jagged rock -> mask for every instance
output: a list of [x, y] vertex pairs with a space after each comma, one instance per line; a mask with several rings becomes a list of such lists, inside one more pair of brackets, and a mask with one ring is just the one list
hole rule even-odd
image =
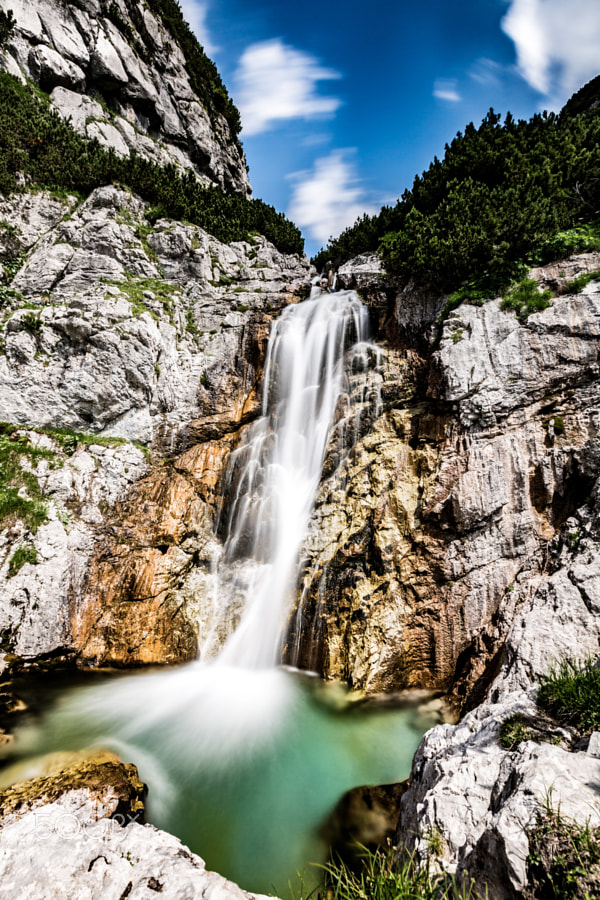
[[58, 85], [82, 89], [85, 84], [85, 74], [79, 66], [66, 60], [52, 48], [41, 45], [35, 47], [30, 51], [28, 59], [30, 69], [36, 81], [45, 89], [51, 89]]
[[[0, 418], [8, 421], [92, 431], [148, 442], [159, 440], [173, 447], [180, 431], [199, 418], [226, 417], [226, 429], [234, 430], [253, 414], [270, 313], [291, 300], [308, 275], [308, 262], [282, 255], [259, 237], [254, 246], [240, 242], [227, 247], [197, 228], [161, 220], [149, 233], [144, 203], [126, 192], [110, 187], [96, 189], [75, 211], [63, 205], [64, 222], [38, 215], [39, 222], [32, 221], [27, 243], [33, 243], [37, 224], [37, 241], [11, 286], [39, 305], [39, 331], [26, 331], [31, 312], [16, 310], [5, 325], [6, 352], [0, 361]], [[24, 201], [17, 197], [12, 221], [17, 219]], [[235, 278], [235, 290], [227, 290]]]
[[96, 760], [82, 763], [57, 775], [35, 779], [0, 795], [4, 816], [0, 833], [0, 873], [3, 900], [15, 900], [33, 894], [40, 900], [53, 900], [58, 897], [93, 898], [152, 897], [159, 893], [163, 898], [204, 897], [208, 900], [253, 900], [261, 895], [249, 894], [217, 874], [206, 871], [204, 861], [192, 853], [176, 838], [141, 822], [143, 787], [133, 766], [122, 764], [110, 753]]
[[[133, 150], [139, 155], [161, 165], [172, 164], [181, 170], [192, 170], [202, 181], [214, 183], [247, 196], [251, 193], [243, 151], [225, 118], [215, 110], [209, 115], [192, 89], [184, 55], [164, 25], [139, 0], [130, 0], [110, 6], [94, 3], [64, 4], [56, 0], [43, 0], [34, 7], [25, 0], [16, 0], [11, 6], [16, 22], [16, 29], [0, 59], [0, 67], [22, 79], [31, 78], [47, 91], [52, 91], [52, 103], [62, 116], [70, 118], [75, 129], [124, 155]], [[98, 95], [105, 101], [102, 105], [97, 102]], [[72, 95], [81, 92], [78, 100]]]
[[[123, 763], [114, 753], [107, 751], [98, 752], [58, 753], [26, 762], [16, 763], [3, 772], [0, 784], [0, 831], [25, 816], [58, 801], [62, 805], [67, 805], [73, 801], [86, 806], [93, 804], [94, 821], [110, 818], [121, 824], [144, 821], [144, 798], [147, 788], [140, 780], [135, 766]], [[39, 811], [38, 817], [41, 822], [45, 817], [44, 811]], [[28, 780], [14, 782], [15, 777], [24, 777]]]
[[[501, 721], [518, 712], [535, 715], [535, 705], [525, 693], [505, 695], [501, 703], [481, 706], [455, 726], [441, 725], [428, 732], [415, 756], [408, 790], [402, 797], [396, 839], [430, 865], [474, 880], [478, 890], [486, 891], [491, 900], [516, 900], [527, 883], [528, 832], [548, 808], [559, 811], [562, 820], [589, 821], [592, 826], [600, 823], [600, 815], [597, 810], [597, 785], [600, 774], [600, 761], [589, 753], [569, 751], [549, 743], [522, 742], [514, 751], [505, 751], [498, 742]], [[441, 836], [442, 850], [438, 856], [430, 849], [440, 843], [434, 836]], [[555, 739], [561, 741], [561, 729], [557, 729]]]

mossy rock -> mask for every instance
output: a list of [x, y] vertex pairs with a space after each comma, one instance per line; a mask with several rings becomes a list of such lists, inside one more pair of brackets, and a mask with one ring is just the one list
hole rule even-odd
[[[76, 791], [87, 791], [96, 802], [100, 818], [114, 818], [142, 823], [144, 819], [144, 798], [147, 791], [146, 785], [140, 780], [135, 765], [123, 763], [114, 753], [104, 750], [96, 750], [85, 753], [55, 753], [26, 762], [15, 763], [3, 772], [0, 781], [0, 828], [7, 817], [14, 820], [41, 806], [56, 802], [65, 794]], [[26, 777], [33, 772], [36, 777]]]

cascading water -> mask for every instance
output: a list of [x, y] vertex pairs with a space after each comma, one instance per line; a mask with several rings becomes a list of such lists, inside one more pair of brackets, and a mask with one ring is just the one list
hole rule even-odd
[[424, 727], [410, 710], [388, 712], [347, 709], [317, 682], [277, 667], [288, 605], [295, 588], [299, 548], [306, 532], [327, 451], [337, 442], [337, 453], [344, 453], [361, 432], [362, 423], [379, 414], [379, 398], [363, 377], [380, 362], [377, 349], [366, 343], [368, 315], [356, 295], [347, 291], [321, 296], [315, 289], [309, 301], [287, 308], [273, 328], [267, 354], [262, 417], [248, 429], [230, 464], [224, 546], [213, 575], [213, 607], [199, 660], [180, 669], [133, 676], [66, 694], [43, 721], [18, 737], [22, 754], [88, 745], [111, 747], [137, 766], [150, 787], [147, 807], [149, 820], [179, 836], [211, 866], [249, 889], [286, 894], [289, 881], [311, 860], [320, 861], [326, 852], [318, 828], [343, 792], [360, 784], [387, 783], [405, 778]]
[[287, 308], [274, 324], [266, 357], [262, 417], [248, 429], [246, 439], [233, 455], [228, 480], [228, 491], [231, 495], [224, 548], [216, 581], [217, 601], [214, 605], [216, 621], [203, 645], [201, 656], [205, 659], [216, 654], [225, 623], [229, 620], [229, 637], [215, 660], [219, 664], [257, 668], [273, 666], [279, 661], [281, 640], [291, 591], [294, 586], [298, 550], [306, 532], [319, 481], [334, 414], [344, 383], [344, 363], [351, 345], [362, 348], [368, 334], [368, 313], [354, 292], [347, 291], [321, 296], [318, 287], [309, 301]]

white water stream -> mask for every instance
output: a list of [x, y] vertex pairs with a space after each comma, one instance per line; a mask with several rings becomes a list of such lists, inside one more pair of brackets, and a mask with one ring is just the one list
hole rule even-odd
[[[353, 291], [321, 295], [319, 288], [314, 288], [310, 300], [286, 308], [274, 324], [267, 351], [261, 418], [248, 429], [244, 442], [233, 454], [226, 486], [230, 499], [224, 549], [215, 580], [214, 625], [202, 645], [201, 658], [216, 656], [216, 664], [256, 668], [272, 667], [278, 663], [290, 600], [295, 584], [299, 548], [305, 536], [321, 475], [321, 471], [334, 416], [345, 383], [345, 364], [351, 368], [355, 354], [363, 354], [368, 333], [368, 313]], [[224, 647], [220, 650], [224, 623], [229, 620], [229, 633]]]
[[288, 882], [311, 861], [323, 860], [326, 850], [318, 830], [340, 795], [353, 786], [402, 780], [408, 775], [410, 761], [424, 727], [411, 710], [386, 712], [354, 709], [341, 696], [319, 687], [319, 682], [277, 667], [291, 599], [295, 594], [299, 550], [308, 527], [332, 430], [351, 444], [357, 438], [360, 412], [370, 407], [370, 420], [380, 412], [376, 394], [373, 402], [362, 376], [379, 364], [378, 350], [368, 343], [368, 314], [353, 291], [321, 295], [285, 309], [274, 325], [267, 352], [262, 417], [248, 429], [230, 464], [224, 546], [214, 573], [213, 614], [198, 661], [178, 669], [136, 675], [66, 693], [47, 717], [17, 738], [22, 754], [85, 746], [109, 746], [137, 765], [142, 778], [150, 784], [147, 806], [149, 821], [178, 835], [212, 867], [250, 889], [286, 894]]

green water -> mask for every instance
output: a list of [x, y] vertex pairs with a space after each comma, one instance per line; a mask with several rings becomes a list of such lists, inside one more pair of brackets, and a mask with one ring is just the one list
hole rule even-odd
[[300, 876], [308, 886], [318, 881], [318, 865], [328, 853], [319, 830], [342, 794], [354, 786], [397, 782], [408, 777], [412, 757], [426, 725], [414, 709], [385, 710], [349, 703], [340, 690], [325, 689], [317, 680], [281, 669], [256, 671], [194, 664], [178, 670], [130, 676], [99, 686], [79, 688], [66, 694], [42, 721], [18, 734], [17, 749], [23, 754], [106, 745], [137, 765], [141, 776], [148, 783], [147, 820], [179, 837], [213, 869], [239, 883], [244, 889], [284, 896], [297, 892]]

